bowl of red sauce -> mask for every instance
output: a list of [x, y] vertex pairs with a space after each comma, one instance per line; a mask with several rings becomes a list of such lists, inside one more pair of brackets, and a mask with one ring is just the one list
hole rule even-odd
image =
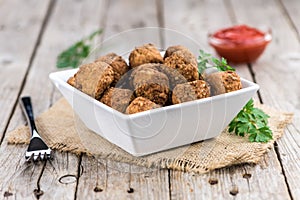
[[271, 30], [268, 28], [262, 28], [258, 29], [244, 24], [242, 25], [236, 25], [231, 27], [220, 29], [212, 33], [209, 33], [208, 40], [209, 44], [214, 48], [219, 56], [224, 57], [228, 61], [234, 63], [250, 63], [256, 61], [263, 52], [272, 39]]

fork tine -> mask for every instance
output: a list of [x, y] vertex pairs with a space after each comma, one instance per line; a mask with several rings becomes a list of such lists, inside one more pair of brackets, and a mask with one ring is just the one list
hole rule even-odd
[[[31, 162], [33, 159], [34, 155], [32, 153], [31, 155], [27, 156], [29, 155], [25, 155], [26, 162]], [[27, 152], [26, 151], [26, 153], [27, 153]]]
[[45, 154], [47, 153], [41, 153], [40, 156], [41, 160], [44, 160], [46, 158]]
[[33, 161], [38, 161], [39, 157], [40, 154], [34, 154]]
[[30, 142], [28, 146], [28, 148], [25, 154], [25, 159], [28, 161], [37, 161], [51, 158], [51, 150], [47, 145], [42, 139], [38, 133], [36, 127], [34, 120], [33, 111], [30, 97], [22, 97], [20, 100], [22, 107], [27, 119], [30, 126], [31, 136]]

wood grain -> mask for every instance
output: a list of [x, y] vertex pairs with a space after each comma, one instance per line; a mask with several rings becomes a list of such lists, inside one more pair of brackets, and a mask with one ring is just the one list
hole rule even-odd
[[1, 185], [0, 187], [1, 199], [34, 199], [35, 195], [35, 191], [39, 191], [37, 181], [44, 166], [43, 162], [38, 164], [39, 165], [27, 164], [25, 163], [24, 154], [26, 147], [24, 146], [20, 146], [17, 148], [14, 146], [8, 146], [4, 145], [4, 149], [2, 145], [0, 150], [1, 154], [0, 165], [1, 163], [1, 169], [5, 169], [5, 173], [0, 173], [0, 181]]
[[[91, 32], [99, 28], [98, 22], [103, 12], [101, 12], [101, 2], [97, 1], [82, 2], [74, 1], [58, 1], [52, 10], [52, 12], [39, 45], [36, 50], [36, 54], [30, 67], [30, 71], [26, 75], [26, 81], [21, 95], [31, 95], [34, 107], [34, 111], [36, 115], [44, 111], [60, 96], [48, 78], [49, 72], [57, 70], [55, 64], [57, 55], [64, 49]], [[55, 197], [55, 199], [74, 199], [76, 190], [79, 158], [74, 155], [66, 153], [56, 153], [53, 161], [48, 163], [44, 166], [35, 168], [33, 172], [34, 176], [30, 177], [32, 184], [27, 187], [21, 187], [21, 184], [27, 183], [28, 176], [21, 176], [17, 181], [13, 179], [4, 186], [9, 188], [13, 194], [17, 194], [25, 198], [26, 191], [32, 192], [35, 188], [37, 184], [41, 192], [40, 196], [46, 199], [50, 199]], [[9, 129], [13, 128], [22, 123], [19, 122], [24, 122], [23, 116], [18, 106], [9, 124]], [[2, 147], [7, 154], [13, 154], [16, 152], [24, 152], [25, 148], [18, 147]], [[12, 167], [17, 162], [24, 160], [22, 154], [14, 160], [10, 160]], [[91, 10], [98, 7], [99, 11], [97, 15], [90, 15]], [[65, 6], [65, 2], [69, 5], [73, 6]]]
[[[195, 198], [206, 199], [229, 199], [233, 198], [242, 199], [246, 197], [251, 198], [258, 198], [262, 199], [269, 198], [274, 198], [272, 192], [272, 191], [280, 189], [282, 192], [278, 198], [289, 199], [289, 193], [282, 174], [275, 172], [282, 170], [277, 158], [276, 154], [273, 149], [269, 154], [265, 156], [267, 168], [262, 169], [259, 165], [255, 166], [245, 165], [223, 169], [212, 172], [208, 175], [198, 176], [174, 171], [171, 175], [171, 196], [176, 199], [184, 198], [191, 199]], [[169, 8], [165, 10], [165, 23], [166, 27], [176, 28], [183, 31], [187, 34], [192, 35], [204, 44], [203, 46], [208, 49], [212, 49], [208, 46], [206, 36], [208, 31], [214, 26], [219, 27], [229, 26], [234, 23], [235, 11], [237, 8], [232, 9], [231, 5], [222, 5], [224, 1], [215, 1], [204, 6], [203, 5], [204, 1], [186, 1], [184, 2], [178, 1], [174, 4], [170, 5], [168, 1], [164, 1], [167, 3], [163, 6]], [[238, 73], [243, 77], [249, 80], [253, 80], [251, 73], [246, 65], [235, 65]], [[275, 182], [279, 184], [274, 184], [266, 190], [262, 190], [261, 180], [268, 182]], [[210, 176], [214, 179], [218, 180], [218, 184], [213, 185], [209, 184]], [[219, 6], [218, 13], [210, 14], [210, 12], [217, 6]], [[251, 174], [251, 179], [247, 180], [243, 178], [243, 174]], [[173, 19], [172, 18], [174, 12], [178, 14], [179, 18]], [[270, 172], [275, 175], [271, 177], [269, 175]], [[176, 7], [183, 9], [179, 11]]]
[[[91, 199], [154, 199], [168, 199], [169, 194], [168, 181], [168, 170], [155, 170], [142, 167], [132, 166], [125, 163], [119, 163], [103, 159], [94, 158], [83, 156], [82, 158], [83, 172], [82, 176], [80, 177], [77, 192], [77, 199], [82, 199], [86, 198]], [[120, 1], [111, 1], [107, 11], [107, 17], [104, 40], [119, 32], [138, 27], [149, 26], [157, 26], [157, 14], [154, 0], [149, 1]], [[131, 47], [133, 50], [134, 46]]]
[[[283, 136], [258, 165], [240, 165], [221, 169], [202, 175], [169, 170], [162, 170], [140, 167], [96, 157], [78, 156], [68, 153], [54, 152], [54, 160], [34, 165], [24, 161], [25, 145], [13, 146], [6, 144], [5, 136], [0, 148], [0, 199], [198, 199], [299, 199], [300, 195], [299, 185], [300, 175], [299, 155], [300, 129], [300, 92], [298, 88], [300, 81], [299, 69], [300, 31], [298, 6], [299, 2], [295, 0], [284, 1], [280, 0], [271, 0], [267, 2], [257, 0], [236, 2], [219, 0], [209, 1], [204, 0], [170, 1], [140, 0], [84, 1], [73, 0], [57, 1], [44, 1], [30, 0], [23, 2], [12, 0], [1, 0], [0, 5], [0, 46], [1, 88], [0, 105], [6, 110], [0, 114], [0, 138], [26, 121], [17, 103], [19, 95], [31, 95], [36, 116], [51, 106], [61, 95], [48, 79], [48, 74], [53, 71], [57, 71], [55, 64], [57, 55], [72, 44], [100, 27], [105, 30], [98, 40], [100, 42], [115, 34], [129, 29], [150, 26], [164, 26], [178, 31], [194, 39], [206, 50], [216, 55], [207, 42], [207, 32], [211, 30], [238, 22], [248, 23], [252, 25], [266, 24], [273, 28], [273, 40], [259, 60], [251, 65], [236, 65], [237, 71], [244, 78], [257, 81], [261, 88], [261, 95], [263, 102], [276, 108], [296, 113], [293, 121]], [[158, 33], [155, 37], [163, 37]]]
[[[7, 112], [1, 112], [0, 117], [0, 134], [3, 138], [15, 106], [27, 72], [36, 48], [38, 37], [42, 28], [46, 16], [50, 1], [38, 1], [32, 0], [28, 1], [16, 12], [12, 12], [12, 8], [18, 8], [22, 3], [14, 1], [2, 1], [0, 5], [0, 62], [1, 70], [0, 77], [3, 83], [0, 85], [1, 93], [1, 107]], [[20, 146], [16, 148], [15, 146], [8, 146], [4, 143], [1, 143], [0, 154], [1, 171], [0, 176], [0, 198], [11, 199], [30, 199], [34, 198], [34, 190], [37, 190], [37, 181], [44, 164], [36, 165], [37, 166], [24, 164], [24, 158], [25, 146]], [[8, 128], [9, 131], [17, 126], [17, 122], [13, 122]], [[18, 122], [24, 122], [23, 118]]]
[[[71, 1], [58, 1], [53, 11], [51, 19], [47, 27], [39, 50], [30, 72], [28, 75], [28, 80], [30, 80], [24, 89], [24, 92], [32, 93], [32, 91], [36, 91], [36, 93], [31, 94], [39, 103], [43, 102], [44, 106], [40, 108], [44, 110], [51, 104], [55, 97], [54, 93], [58, 92], [48, 78], [49, 72], [57, 70], [55, 65], [57, 55], [63, 50], [86, 35], [87, 35], [99, 28], [99, 22], [104, 15], [104, 13], [102, 9], [103, 1]], [[43, 175], [40, 181], [41, 187], [45, 188], [43, 198], [48, 199], [52, 198], [57, 199], [74, 199], [76, 193], [77, 181], [79, 173], [79, 158], [73, 154], [64, 153], [66, 154], [57, 154], [55, 161], [50, 165], [46, 165]], [[43, 98], [38, 92], [36, 85], [43, 85], [46, 90]], [[38, 73], [41, 78], [35, 78]], [[91, 15], [92, 11], [96, 14]], [[71, 6], [64, 6], [66, 5], [73, 5]]]
[[[0, 75], [1, 83], [0, 87], [1, 93], [1, 107], [5, 108], [5, 112], [0, 112], [0, 138], [2, 138], [11, 114], [14, 108], [14, 103], [22, 86], [25, 77], [36, 45], [38, 36], [48, 9], [49, 1], [44, 1], [30, 0], [19, 9], [18, 12], [12, 12], [12, 8], [16, 8], [20, 6], [20, 2], [13, 0], [11, 1], [2, 1], [0, 5], [0, 63], [1, 71]], [[7, 78], [12, 77], [14, 78]]]
[[[294, 59], [294, 55], [299, 54], [300, 45], [299, 44], [299, 38], [296, 31], [292, 25], [291, 19], [287, 17], [285, 9], [276, 1], [270, 1], [265, 5], [260, 1], [253, 1], [238, 5], [240, 6], [235, 8], [237, 17], [247, 23], [254, 24], [259, 24], [263, 23], [272, 27], [273, 40], [262, 57], [257, 62], [253, 64], [253, 69], [258, 83], [261, 87], [260, 90], [263, 102], [274, 107], [295, 113], [293, 123], [286, 129], [284, 136], [276, 143], [278, 144], [276, 148], [283, 170], [292, 198], [297, 199], [300, 197], [299, 183], [300, 174], [299, 176], [300, 167], [299, 163], [300, 157], [299, 153], [300, 131], [300, 112], [299, 108], [300, 102], [300, 91], [298, 87], [300, 84], [300, 76], [299, 59]], [[287, 1], [285, 5], [289, 5], [287, 8], [291, 16], [296, 16], [295, 9], [291, 9], [292, 6], [299, 5], [299, 1]], [[257, 10], [255, 15], [250, 17], [248, 14], [240, 11], [247, 8], [248, 9], [261, 8], [265, 8]], [[297, 24], [297, 19], [292, 18]]]
[[[265, 155], [259, 165], [249, 165], [249, 164], [234, 166], [213, 171], [207, 174], [201, 175], [176, 172], [176, 171], [171, 173], [171, 189], [172, 198], [177, 199], [252, 199], [290, 199], [287, 188], [284, 182], [284, 178], [280, 171], [280, 166], [277, 159], [273, 156], [274, 152]], [[274, 189], [277, 189], [276, 196], [274, 196]]]
[[79, 180], [77, 198], [80, 199], [84, 197], [91, 199], [117, 199], [121, 198], [130, 199], [168, 199], [169, 194], [168, 181], [168, 175], [167, 170], [161, 170], [149, 168], [134, 166], [124, 163], [120, 163], [105, 159], [88, 157], [84, 156], [82, 159], [82, 165], [83, 173]]
[[298, 41], [300, 38], [300, 34], [299, 29], [300, 31], [300, 26], [299, 15], [298, 9], [300, 5], [298, 1], [296, 0], [291, 0], [287, 1], [281, 0], [279, 2], [283, 7], [283, 14], [286, 14], [287, 20], [289, 20], [290, 26], [292, 26], [296, 32], [296, 33], [298, 36]]
[[132, 29], [144, 27], [157, 27], [158, 25], [157, 12], [156, 7], [155, 0], [147, 0], [149, 1], [141, 0], [143, 1], [137, 0], [114, 0], [109, 2], [109, 8], [107, 11], [107, 18], [104, 36], [108, 38], [118, 33]]

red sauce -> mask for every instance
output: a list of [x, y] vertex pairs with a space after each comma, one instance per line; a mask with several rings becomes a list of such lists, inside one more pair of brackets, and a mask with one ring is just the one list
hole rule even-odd
[[258, 40], [263, 39], [265, 34], [257, 29], [255, 28], [250, 27], [246, 25], [239, 25], [220, 30], [213, 34], [213, 37], [227, 41], [231, 43], [239, 44], [248, 43], [254, 40]]
[[271, 34], [268, 32], [263, 32], [255, 28], [250, 27], [246, 25], [237, 25], [235, 26], [219, 30], [209, 36], [209, 42], [211, 46], [213, 46], [218, 54], [228, 60], [228, 61], [236, 63], [251, 62], [255, 61], [262, 53], [267, 45], [271, 40]]

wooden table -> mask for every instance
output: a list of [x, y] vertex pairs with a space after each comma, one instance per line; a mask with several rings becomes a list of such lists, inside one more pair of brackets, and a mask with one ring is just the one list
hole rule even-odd
[[[0, 136], [1, 140], [0, 163], [0, 199], [152, 199], [300, 199], [300, 161], [299, 147], [300, 141], [300, 37], [300, 2], [296, 0], [270, 0], [266, 1], [256, 0], [230, 0], [226, 1], [218, 0], [207, 1], [203, 0], [190, 0], [186, 1], [176, 0], [118, 0], [108, 1], [91, 0], [87, 1], [77, 0], [52, 1], [28, 0], [24, 1], [12, 0], [0, 0], [0, 91], [0, 103], [2, 111], [0, 115]], [[57, 70], [55, 64], [57, 55], [67, 47], [100, 27], [105, 30], [101, 36], [101, 40], [124, 30], [146, 26], [165, 27], [179, 31], [195, 39], [207, 50], [214, 52], [208, 45], [206, 38], [208, 29], [235, 24], [239, 22], [255, 25], [266, 24], [273, 28], [273, 40], [261, 58], [255, 63], [236, 66], [241, 76], [258, 83], [261, 88], [256, 98], [273, 107], [295, 113], [293, 123], [287, 127], [284, 135], [264, 157], [258, 165], [242, 165], [216, 170], [207, 174], [201, 175], [169, 170], [151, 170], [122, 163], [94, 159], [83, 155], [79, 156], [68, 153], [55, 152], [55, 159], [51, 164], [47, 162], [29, 166], [25, 164], [24, 155], [26, 145], [7, 145], [5, 138], [8, 132], [25, 123], [25, 120], [18, 104], [18, 97], [27, 94], [32, 96], [36, 116], [48, 108], [62, 96], [48, 79], [49, 73]]]

